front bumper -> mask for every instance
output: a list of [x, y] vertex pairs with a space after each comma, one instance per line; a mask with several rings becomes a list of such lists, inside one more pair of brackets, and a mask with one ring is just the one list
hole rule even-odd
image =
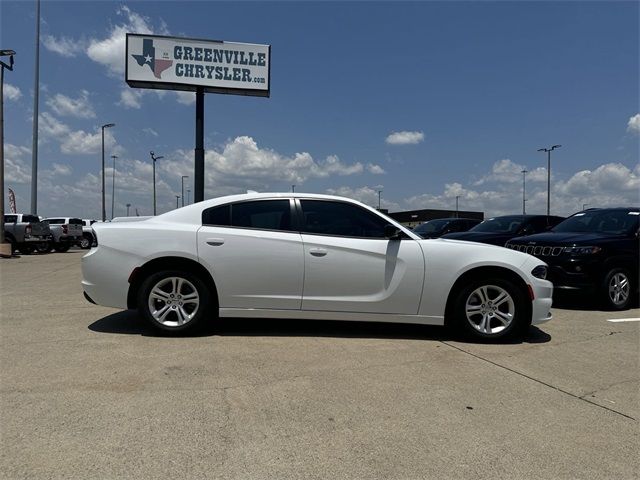
[[531, 286], [534, 295], [534, 299], [532, 301], [532, 324], [534, 325], [544, 323], [553, 319], [551, 311], [554, 286], [550, 281], [537, 279]]

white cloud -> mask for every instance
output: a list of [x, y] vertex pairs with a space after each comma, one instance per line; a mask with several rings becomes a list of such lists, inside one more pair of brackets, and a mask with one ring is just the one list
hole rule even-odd
[[[60, 148], [63, 153], [70, 154], [92, 154], [101, 151], [102, 143], [101, 131], [97, 131], [94, 133], [85, 132], [84, 130], [77, 130], [69, 133], [61, 140]], [[109, 129], [105, 129], [105, 149], [112, 150], [115, 144], [115, 140]]]
[[31, 176], [31, 168], [27, 164], [26, 157], [32, 152], [29, 148], [8, 143], [4, 146], [5, 174], [5, 182], [10, 183], [25, 184], [30, 182]]
[[155, 137], [158, 137], [159, 135], [155, 130], [149, 127], [145, 128], [144, 127], [143, 132], [144, 132]]
[[21, 98], [22, 94], [21, 89], [9, 83], [5, 83], [4, 86], [4, 92], [3, 92], [6, 99], [11, 101], [15, 101]]
[[70, 132], [70, 128], [48, 112], [44, 112], [39, 115], [38, 129], [43, 139], [54, 138], [58, 139]]
[[[578, 171], [565, 181], [557, 180], [552, 183], [551, 202], [551, 214], [568, 215], [581, 209], [583, 203], [587, 203], [593, 207], [620, 206], [638, 205], [640, 201], [640, 165], [633, 170], [619, 163], [606, 163], [593, 170]], [[489, 216], [521, 212], [522, 198], [521, 182], [497, 182], [492, 189], [478, 190], [466, 188], [461, 183], [453, 182], [445, 185], [443, 192], [438, 194], [423, 194], [410, 197], [404, 200], [404, 205], [410, 209], [430, 208], [455, 209], [455, 197], [459, 195], [459, 210], [483, 211]], [[531, 184], [527, 183], [526, 201], [526, 213], [546, 213], [547, 190], [544, 181]]]
[[420, 143], [424, 141], [424, 133], [417, 131], [401, 131], [399, 132], [393, 132], [385, 138], [385, 143], [392, 145], [403, 145], [416, 144]]
[[53, 163], [53, 167], [51, 170], [52, 174], [55, 175], [68, 176], [72, 174], [72, 168], [68, 165]]
[[[517, 164], [508, 159], [503, 159], [494, 163], [492, 167], [491, 173], [483, 176], [472, 184], [478, 186], [489, 182], [512, 183], [522, 183], [522, 170], [527, 168], [523, 165]], [[526, 178], [526, 182], [539, 182], [546, 181], [546, 168], [542, 167], [535, 168], [537, 169], [527, 171]]]
[[384, 174], [386, 173], [384, 169], [380, 166], [376, 164], [374, 164], [368, 163], [366, 167], [366, 168], [369, 173], [376, 174]]
[[[327, 194], [340, 196], [357, 200], [372, 207], [377, 208], [378, 204], [378, 192], [381, 188], [372, 187], [366, 186], [354, 188], [347, 186], [342, 186], [337, 188], [331, 188], [326, 190]], [[380, 204], [381, 208], [391, 211], [401, 210], [400, 205], [392, 201], [386, 199], [383, 192], [380, 197]]]
[[86, 52], [90, 59], [106, 67], [111, 75], [120, 75], [124, 73], [125, 63], [126, 33], [133, 32], [143, 34], [161, 33], [165, 35], [169, 33], [164, 23], [154, 29], [150, 23], [150, 19], [135, 12], [125, 6], [121, 6], [116, 13], [124, 18], [124, 23], [113, 26], [108, 36], [101, 39], [94, 38], [89, 41], [89, 45]]
[[638, 134], [640, 134], [640, 113], [637, 114], [629, 118], [627, 126], [627, 131], [632, 132]]
[[83, 51], [85, 47], [84, 41], [80, 40], [76, 40], [66, 37], [56, 37], [52, 35], [44, 35], [42, 42], [45, 48], [50, 51], [65, 57], [74, 57], [79, 53]]
[[144, 93], [140, 90], [136, 90], [128, 88], [124, 88], [120, 93], [120, 100], [117, 104], [126, 108], [141, 109], [141, 99]]
[[82, 90], [76, 99], [60, 94], [55, 94], [54, 96], [47, 99], [46, 104], [57, 114], [61, 116], [71, 116], [79, 118], [95, 118], [96, 115], [89, 99], [89, 92], [85, 90]]
[[194, 104], [196, 99], [195, 97], [195, 93], [193, 92], [179, 91], [175, 91], [176, 98], [178, 103], [185, 105], [189, 105]]

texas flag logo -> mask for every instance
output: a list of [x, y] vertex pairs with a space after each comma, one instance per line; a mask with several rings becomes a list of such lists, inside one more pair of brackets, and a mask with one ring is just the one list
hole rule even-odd
[[156, 59], [155, 48], [152, 39], [143, 39], [143, 50], [141, 55], [132, 54], [133, 57], [141, 67], [148, 66], [157, 79], [161, 79], [161, 74], [171, 66], [173, 62], [172, 60], [160, 59]]

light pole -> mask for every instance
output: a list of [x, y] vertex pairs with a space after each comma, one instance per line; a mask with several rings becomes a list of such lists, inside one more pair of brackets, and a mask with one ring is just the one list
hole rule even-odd
[[541, 148], [537, 150], [540, 152], [547, 152], [547, 162], [548, 160], [547, 171], [548, 175], [547, 182], [548, 191], [547, 200], [547, 216], [551, 215], [550, 214], [550, 173], [551, 169], [550, 166], [551, 152], [557, 148], [561, 148], [561, 145], [554, 145], [549, 148]]
[[586, 210], [586, 207], [591, 204], [586, 203], [583, 203], [582, 208], [583, 211]]
[[102, 206], [102, 221], [105, 222], [106, 220], [105, 194], [105, 167], [104, 144], [104, 132], [105, 128], [110, 128], [116, 125], [113, 123], [109, 123], [101, 126], [101, 130], [102, 148], [101, 147], [102, 155], [102, 173], [101, 180], [102, 188], [101, 186]]
[[180, 195], [175, 195], [176, 199], [176, 209], [179, 208], [179, 203]]
[[110, 155], [113, 160], [112, 181], [112, 204], [111, 219], [113, 220], [114, 216], [114, 212], [115, 186], [115, 162], [118, 157], [116, 156], [118, 155]]
[[291, 185], [292, 191], [292, 193], [295, 193], [295, 189], [296, 185], [294, 184]]
[[187, 190], [187, 205], [191, 204], [190, 203], [190, 191], [192, 190], [188, 189]]
[[162, 159], [163, 157], [164, 156], [160, 156], [156, 157], [153, 151], [150, 151], [150, 155], [152, 160], [153, 168], [153, 212], [154, 216], [157, 214], [156, 209], [156, 181], [155, 168], [156, 160]]
[[5, 245], [4, 212], [4, 133], [3, 92], [4, 72], [5, 68], [11, 71], [13, 70], [15, 50], [0, 50], [0, 57], [9, 56], [9, 65], [0, 60], [0, 256], [11, 256], [11, 249], [10, 245]]
[[31, 187], [31, 213], [37, 216], [37, 187], [38, 165], [38, 144], [39, 100], [39, 71], [40, 29], [40, 0], [36, 0], [36, 13], [35, 17], [36, 23], [35, 54], [34, 83], [34, 95], [32, 129], [32, 164]]
[[524, 168], [521, 172], [523, 175], [523, 191], [522, 210], [522, 214], [524, 215], [526, 214], [526, 210], [525, 206], [526, 202], [526, 196], [525, 191], [526, 193], [526, 173], [529, 172], [525, 169]]
[[383, 190], [382, 189], [378, 189], [377, 191], [378, 195], [378, 210], [382, 209], [381, 208], [381, 194]]
[[456, 218], [459, 218], [459, 211], [458, 207], [459, 205], [459, 201], [460, 195], [456, 195], [455, 199], [456, 201]]
[[184, 180], [185, 178], [189, 178], [189, 176], [183, 176], [185, 175], [181, 176], [181, 184], [182, 190], [181, 195], [182, 201], [182, 205], [184, 208]]
[[127, 217], [129, 216], [129, 212], [131, 205], [132, 204], [128, 203], [126, 204], [127, 212]]

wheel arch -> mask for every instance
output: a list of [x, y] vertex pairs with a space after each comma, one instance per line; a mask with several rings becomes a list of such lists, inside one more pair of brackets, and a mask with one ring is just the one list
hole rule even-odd
[[130, 284], [127, 296], [127, 308], [131, 309], [135, 309], [137, 305], [137, 298], [140, 287], [147, 276], [158, 271], [175, 269], [189, 272], [196, 275], [204, 281], [212, 295], [211, 302], [215, 309], [219, 304], [217, 287], [212, 277], [206, 268], [196, 261], [188, 258], [175, 256], [166, 256], [153, 259], [141, 266], [134, 269], [129, 279]]
[[[525, 294], [526, 298], [530, 298], [528, 285], [522, 277], [516, 272], [508, 268], [499, 266], [479, 266], [466, 271], [459, 276], [454, 283], [449, 292], [445, 308], [445, 325], [451, 325], [453, 322], [453, 315], [455, 299], [458, 293], [465, 283], [480, 278], [499, 277], [507, 279], [515, 283]], [[532, 309], [531, 300], [527, 304], [528, 311], [527, 313], [528, 321], [531, 321]]]

